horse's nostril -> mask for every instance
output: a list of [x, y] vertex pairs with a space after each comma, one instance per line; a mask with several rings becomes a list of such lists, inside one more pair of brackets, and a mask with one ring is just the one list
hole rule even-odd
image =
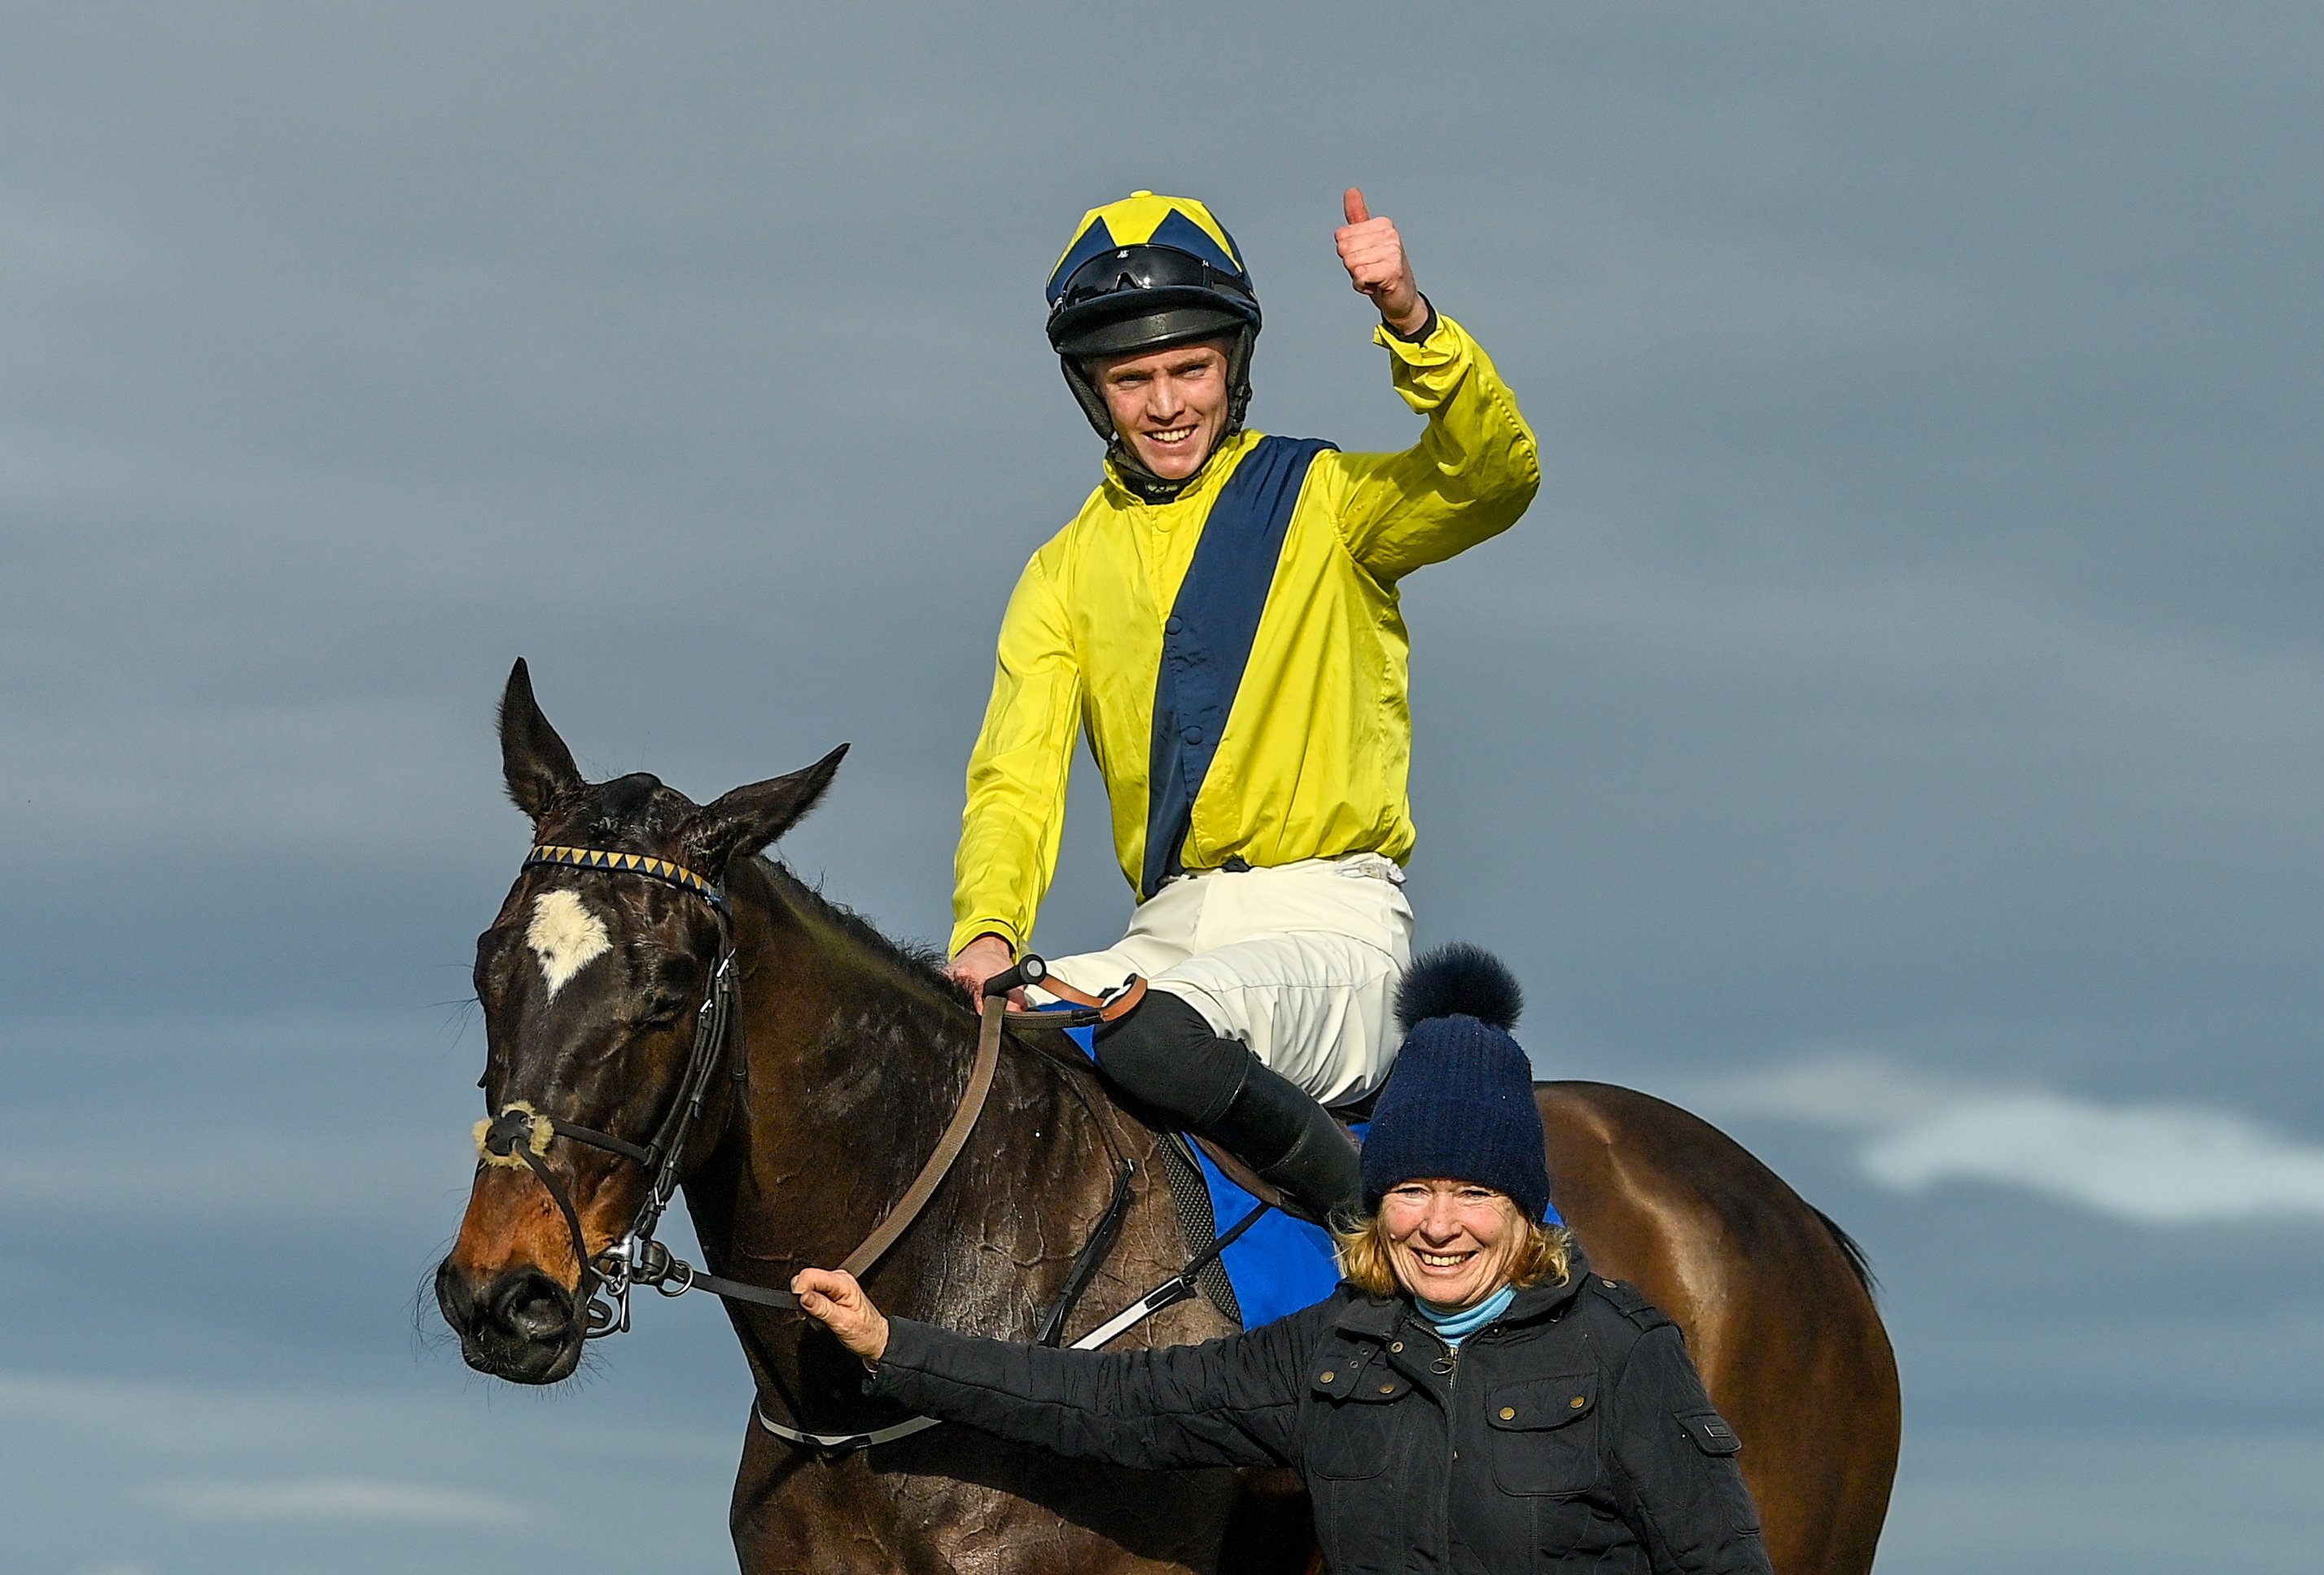
[[530, 1342], [551, 1342], [563, 1340], [571, 1318], [572, 1300], [568, 1293], [544, 1275], [530, 1271], [512, 1276], [495, 1299], [496, 1322], [512, 1336]]
[[467, 1276], [457, 1270], [447, 1257], [439, 1266], [435, 1276], [434, 1288], [440, 1313], [454, 1331], [464, 1333], [472, 1331], [476, 1311], [477, 1296]]

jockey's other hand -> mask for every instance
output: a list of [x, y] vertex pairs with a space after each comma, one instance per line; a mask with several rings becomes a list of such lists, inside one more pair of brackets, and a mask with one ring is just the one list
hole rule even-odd
[[[945, 972], [967, 993], [973, 1009], [982, 1013], [983, 982], [1011, 966], [1015, 959], [1011, 946], [998, 935], [985, 934], [967, 944], [950, 962]], [[1010, 991], [1007, 1005], [1016, 1010], [1027, 1010], [1027, 1001], [1021, 990]]]
[[889, 1336], [889, 1322], [853, 1276], [845, 1272], [808, 1268], [794, 1276], [789, 1289], [799, 1300], [801, 1310], [824, 1323], [847, 1349], [869, 1363], [876, 1363], [884, 1353]]
[[1390, 218], [1371, 216], [1360, 189], [1351, 186], [1342, 196], [1346, 224], [1335, 232], [1338, 252], [1356, 290], [1371, 298], [1388, 327], [1407, 336], [1426, 324], [1429, 308], [1417, 288], [1400, 235]]

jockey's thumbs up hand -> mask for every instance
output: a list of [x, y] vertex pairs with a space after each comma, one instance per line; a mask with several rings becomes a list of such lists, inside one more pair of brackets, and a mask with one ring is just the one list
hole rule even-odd
[[889, 1322], [851, 1274], [808, 1267], [794, 1276], [788, 1288], [798, 1298], [801, 1310], [825, 1324], [846, 1349], [869, 1363], [875, 1363], [883, 1356], [889, 1335]]
[[1339, 254], [1356, 290], [1370, 297], [1391, 328], [1408, 336], [1427, 322], [1428, 306], [1417, 289], [1401, 239], [1392, 219], [1371, 216], [1360, 189], [1350, 187], [1343, 195], [1344, 225], [1334, 235]]

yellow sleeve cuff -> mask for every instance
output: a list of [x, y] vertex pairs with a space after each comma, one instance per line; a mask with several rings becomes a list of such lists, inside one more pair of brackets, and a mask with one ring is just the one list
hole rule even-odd
[[1467, 336], [1451, 318], [1434, 311], [1426, 337], [1416, 340], [1406, 339], [1394, 332], [1384, 321], [1375, 326], [1372, 342], [1388, 350], [1397, 360], [1416, 369], [1437, 368], [1461, 360], [1466, 353]]

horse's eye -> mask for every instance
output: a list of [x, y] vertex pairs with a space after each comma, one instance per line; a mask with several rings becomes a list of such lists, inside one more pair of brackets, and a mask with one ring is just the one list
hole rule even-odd
[[675, 995], [656, 995], [642, 1001], [632, 1018], [639, 1027], [650, 1027], [665, 1026], [676, 1019], [684, 1009], [686, 1003], [684, 997]]

